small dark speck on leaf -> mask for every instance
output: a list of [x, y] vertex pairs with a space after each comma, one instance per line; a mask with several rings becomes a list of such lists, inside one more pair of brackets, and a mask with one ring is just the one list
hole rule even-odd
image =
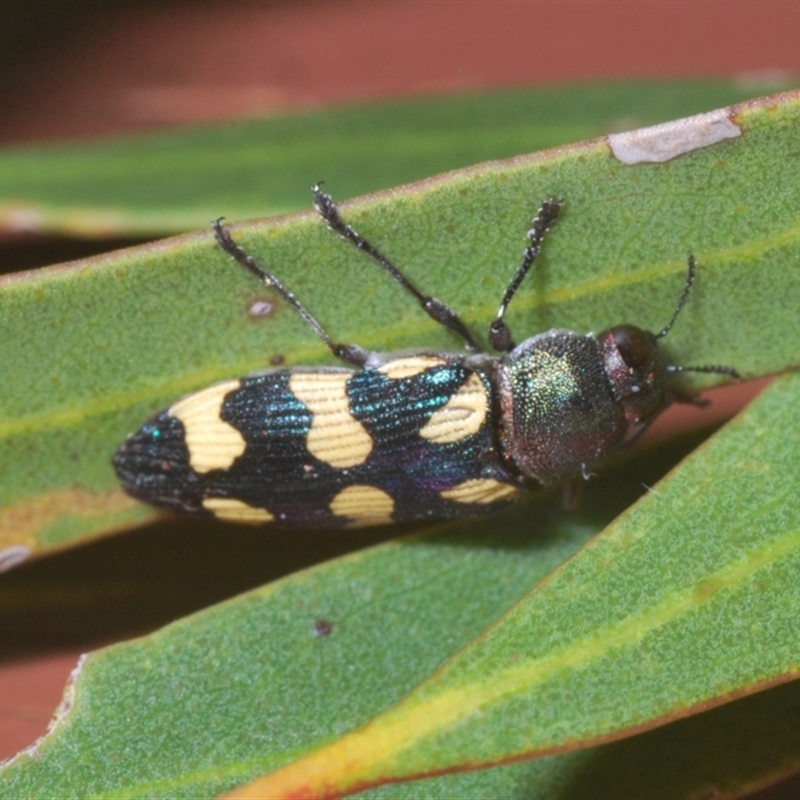
[[328, 620], [319, 618], [314, 621], [314, 635], [318, 637], [327, 637], [333, 632], [333, 624]]
[[274, 354], [270, 359], [270, 364], [274, 366], [279, 366], [283, 364], [286, 358], [281, 354]]

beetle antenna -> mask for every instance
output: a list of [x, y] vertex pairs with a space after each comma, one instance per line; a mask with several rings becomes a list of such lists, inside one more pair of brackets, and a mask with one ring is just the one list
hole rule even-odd
[[696, 261], [693, 255], [690, 254], [688, 258], [688, 267], [686, 279], [675, 309], [669, 322], [659, 333], [655, 335], [655, 339], [663, 338], [670, 332], [687, 300], [690, 291], [694, 281], [696, 272]]
[[693, 372], [721, 374], [730, 376], [738, 380], [742, 380], [740, 373], [733, 367], [722, 365], [684, 366], [679, 365], [667, 365], [665, 369], [669, 372]]
[[[696, 275], [696, 259], [690, 254], [688, 258], [688, 267], [686, 279], [673, 314], [669, 322], [659, 333], [655, 335], [655, 339], [663, 338], [670, 332], [687, 300]], [[685, 366], [681, 365], [667, 365], [666, 370], [673, 373], [680, 372], [695, 372], [727, 375], [741, 381], [741, 376], [735, 368], [728, 366], [720, 365]]]

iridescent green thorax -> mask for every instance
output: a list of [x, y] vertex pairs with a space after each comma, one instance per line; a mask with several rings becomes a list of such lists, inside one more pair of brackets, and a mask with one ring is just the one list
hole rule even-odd
[[[592, 335], [582, 336], [566, 330], [553, 330], [527, 340], [502, 359], [497, 365], [497, 381], [501, 411], [500, 438], [504, 454], [526, 477], [548, 484], [591, 471], [641, 428], [664, 404], [661, 381], [638, 380], [638, 371], [627, 365], [614, 340], [613, 331], [606, 332], [599, 338]], [[661, 374], [653, 346], [649, 367], [652, 374]]]

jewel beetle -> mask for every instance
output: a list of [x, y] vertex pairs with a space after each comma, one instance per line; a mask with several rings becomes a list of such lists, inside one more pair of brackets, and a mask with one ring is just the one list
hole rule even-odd
[[343, 220], [331, 197], [318, 186], [312, 187], [315, 208], [329, 228], [373, 260], [411, 295], [431, 318], [462, 338], [465, 348], [460, 352], [434, 350], [381, 354], [334, 341], [308, 309], [279, 280], [239, 246], [219, 220], [212, 224], [217, 242], [224, 251], [282, 297], [345, 366], [277, 368], [211, 386], [182, 399], [150, 419], [118, 448], [112, 462], [126, 492], [142, 501], [175, 511], [216, 516], [222, 520], [296, 527], [337, 527], [474, 516], [497, 511], [532, 487], [584, 477], [642, 432], [670, 402], [688, 398], [670, 387], [670, 374], [688, 370], [740, 377], [731, 366], [684, 367], [666, 363], [658, 345], [674, 325], [687, 300], [696, 272], [695, 258], [689, 257], [686, 279], [670, 320], [657, 334], [630, 324], [617, 325], [594, 335], [554, 328], [516, 344], [504, 319], [507, 308], [541, 250], [544, 237], [562, 210], [563, 200], [546, 198], [531, 222], [527, 246], [488, 330], [488, 342], [499, 355], [486, 353], [455, 311], [437, 298], [426, 295], [380, 251]]

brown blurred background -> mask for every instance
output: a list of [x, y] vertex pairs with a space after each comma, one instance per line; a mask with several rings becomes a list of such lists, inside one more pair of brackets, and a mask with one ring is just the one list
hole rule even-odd
[[[106, 136], [122, 132], [250, 116], [272, 115], [327, 104], [520, 85], [633, 78], [731, 77], [753, 87], [754, 97], [780, 77], [800, 76], [800, 3], [763, 0], [687, 2], [470, 0], [360, 0], [283, 2], [260, 0], [115, 0], [4, 0], [0, 5], [0, 145]], [[11, 623], [7, 614], [0, 617], [0, 759], [11, 755], [43, 733], [80, 651], [128, 636], [274, 577], [257, 566], [275, 556], [259, 532], [236, 533], [215, 555], [193, 557], [189, 549], [204, 533], [172, 531], [168, 541], [155, 529], [84, 548], [33, 564], [2, 577], [7, 586], [32, 580], [54, 588], [42, 607], [56, 608], [65, 573], [77, 581], [96, 568], [154, 589], [141, 603], [142, 613], [123, 620], [90, 606], [71, 610], [69, 627], [50, 611]], [[159, 587], [172, 582], [176, 570], [192, 571], [205, 592], [170, 600]], [[762, 799], [800, 796], [799, 782], [757, 794]], [[86, 254], [60, 243], [59, 260]], [[302, 537], [293, 536], [293, 542], [277, 546], [302, 551]]]
[[4, 0], [0, 7], [0, 61], [4, 78], [0, 87], [0, 142], [87, 137], [143, 128], [276, 113], [316, 105], [514, 85], [641, 78], [730, 76], [755, 85], [779, 73], [800, 75], [800, 8], [796, 2], [747, 1], [671, 2], [452, 0], [378, 0], [277, 2], [264, 0], [117, 1], [93, 0]]

